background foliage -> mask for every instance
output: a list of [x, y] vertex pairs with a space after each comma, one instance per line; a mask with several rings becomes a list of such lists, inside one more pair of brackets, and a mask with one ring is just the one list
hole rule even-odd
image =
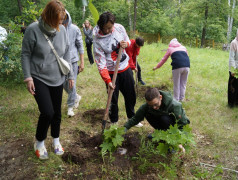
[[[134, 24], [136, 25], [136, 30], [140, 33], [151, 33], [156, 35], [151, 37], [154, 41], [159, 40], [158, 35], [163, 36], [167, 36], [167, 39], [162, 41], [165, 43], [169, 42], [171, 38], [176, 37], [183, 43], [188, 46], [205, 47], [212, 46], [210, 42], [209, 46], [205, 44], [205, 40], [212, 40], [212, 42], [219, 42], [222, 44], [228, 44], [235, 36], [238, 25], [237, 18], [238, 18], [237, 14], [238, 8], [235, 6], [232, 14], [232, 6], [227, 5], [229, 0], [145, 0], [141, 1], [129, 0], [89, 0], [62, 0], [66, 8], [70, 13], [74, 24], [76, 24], [81, 28], [84, 21], [88, 19], [94, 27], [96, 24], [92, 15], [89, 9], [93, 3], [99, 14], [108, 11], [112, 12], [116, 17], [116, 22], [122, 24], [128, 32], [132, 31]], [[38, 18], [46, 4], [50, 0], [19, 0], [15, 1], [5, 0], [0, 2], [0, 25], [6, 28], [9, 34], [9, 38], [5, 43], [6, 47], [0, 47], [0, 65], [1, 69], [0, 74], [0, 78], [5, 80], [13, 78], [14, 81], [18, 81], [21, 77], [20, 59], [21, 43], [23, 34], [21, 33], [20, 28], [24, 26], [27, 26]], [[233, 19], [233, 23], [231, 31], [231, 36], [227, 36], [228, 30], [228, 20], [231, 15]], [[134, 13], [135, 4], [137, 13], [135, 15]], [[8, 57], [8, 61], [4, 60], [4, 56]]]

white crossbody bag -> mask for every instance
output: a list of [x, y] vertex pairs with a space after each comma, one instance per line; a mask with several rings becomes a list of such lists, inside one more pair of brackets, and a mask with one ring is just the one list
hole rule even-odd
[[44, 34], [45, 37], [54, 53], [58, 62], [61, 72], [65, 75], [69, 75], [68, 74], [70, 71], [70, 66], [68, 62], [62, 58], [59, 57], [56, 51], [53, 46], [53, 45], [46, 34]]

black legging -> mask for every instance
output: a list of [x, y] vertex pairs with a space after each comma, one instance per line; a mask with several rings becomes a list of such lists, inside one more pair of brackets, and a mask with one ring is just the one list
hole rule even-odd
[[147, 120], [154, 129], [162, 130], [166, 130], [170, 128], [169, 127], [170, 125], [174, 125], [175, 123], [175, 117], [172, 115], [168, 115], [154, 116], [150, 114], [145, 116]]
[[[125, 104], [127, 116], [127, 118], [131, 118], [135, 115], [134, 108], [134, 107], [136, 103], [136, 95], [134, 87], [134, 83], [133, 73], [131, 69], [130, 68], [125, 71], [117, 74], [116, 86], [114, 91], [113, 94], [110, 108], [109, 115], [111, 122], [117, 122], [118, 120], [118, 105], [119, 89], [124, 97]], [[114, 77], [112, 76], [114, 75], [110, 74], [111, 79]]]
[[87, 53], [90, 64], [93, 64], [94, 62], [94, 61], [92, 53], [92, 42], [90, 41], [86, 43], [87, 51]]
[[137, 66], [138, 72], [137, 73], [138, 81], [141, 81], [142, 80], [141, 73], [141, 69], [139, 64], [138, 63], [137, 61]]
[[228, 104], [231, 108], [232, 107], [236, 105], [238, 105], [238, 79], [232, 76], [231, 77], [231, 72], [229, 72], [228, 90]]
[[58, 138], [60, 133], [61, 115], [61, 105], [62, 101], [63, 85], [61, 85], [56, 87], [52, 87], [45, 84], [39, 80], [35, 78], [33, 78], [34, 83], [35, 87], [35, 96], [34, 96], [39, 108], [40, 114], [37, 126], [36, 135], [36, 139], [39, 141], [43, 141], [47, 136], [47, 132], [50, 125], [51, 125], [51, 136], [54, 138]]

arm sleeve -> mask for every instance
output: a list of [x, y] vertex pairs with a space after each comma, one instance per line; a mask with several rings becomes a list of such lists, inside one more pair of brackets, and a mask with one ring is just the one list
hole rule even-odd
[[143, 121], [146, 113], [146, 104], [143, 104], [137, 111], [135, 115], [136, 116], [134, 116], [125, 123], [124, 126], [125, 127], [128, 129], [129, 129], [140, 122]]
[[75, 43], [77, 47], [79, 54], [84, 54], [83, 42], [82, 37], [82, 36], [81, 32], [79, 28], [77, 28], [76, 37]]
[[125, 28], [121, 25], [121, 31], [123, 35], [123, 40], [127, 42], [127, 46], [128, 48], [131, 44], [131, 42], [126, 32]]
[[109, 75], [106, 62], [106, 58], [105, 53], [102, 48], [98, 45], [98, 43], [94, 41], [93, 45], [94, 53], [95, 62], [96, 62], [99, 72], [102, 78], [106, 84], [110, 83], [111, 81], [111, 79]]
[[85, 36], [88, 36], [88, 31], [87, 33], [86, 28], [83, 28], [83, 33], [84, 31]]
[[166, 53], [162, 59], [157, 65], [156, 68], [159, 68], [166, 62], [170, 55], [169, 48]]
[[63, 59], [64, 59], [69, 63], [70, 67], [70, 71], [68, 75], [68, 79], [73, 80], [74, 78], [73, 67], [72, 66], [70, 53], [69, 46], [69, 40], [67, 35], [66, 34], [65, 32], [66, 40], [66, 44], [65, 53], [63, 57]]
[[35, 37], [34, 31], [32, 29], [28, 28], [25, 33], [24, 36], [22, 44], [21, 61], [22, 68], [24, 76], [24, 80], [28, 78], [31, 78], [31, 74], [30, 65], [31, 57], [36, 41], [34, 37]]
[[132, 55], [133, 56], [132, 48], [131, 47], [127, 47], [129, 48], [126, 48], [126, 52], [129, 57], [129, 65], [132, 70], [134, 70], [136, 67], [133, 61]]
[[182, 129], [184, 125], [189, 124], [190, 122], [188, 118], [185, 113], [185, 111], [182, 107], [181, 103], [176, 103], [178, 104], [173, 104], [172, 108], [170, 109], [170, 113], [172, 113], [175, 117], [176, 118], [179, 129]]
[[236, 45], [233, 41], [231, 44], [229, 56], [229, 70], [232, 71], [232, 67], [236, 69], [237, 67], [236, 68], [235, 57], [236, 49]]

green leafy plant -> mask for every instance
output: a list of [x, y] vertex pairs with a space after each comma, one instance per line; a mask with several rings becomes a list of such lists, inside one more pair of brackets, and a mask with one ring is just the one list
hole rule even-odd
[[94, 5], [93, 6], [92, 0], [89, 0], [89, 5], [88, 5], [94, 21], [95, 26], [96, 25], [98, 20], [99, 20], [99, 14], [97, 10]]
[[1, 81], [14, 82], [18, 82], [23, 79], [22, 78], [21, 61], [20, 63], [21, 53], [22, 35], [20, 32], [20, 26], [14, 23], [15, 22], [11, 22], [8, 26], [9, 30], [10, 28], [11, 33], [8, 34], [7, 38], [0, 47], [0, 79]]
[[20, 24], [22, 23], [27, 26], [28, 25], [37, 20], [42, 12], [42, 9], [37, 10], [37, 5], [33, 2], [27, 1], [27, 6], [23, 8], [21, 16], [17, 16], [15, 19], [19, 25]]
[[234, 73], [234, 77], [237, 78], [238, 78], [238, 69], [237, 69], [233, 67], [231, 67], [231, 72]]
[[23, 35], [21, 32], [21, 28], [22, 26], [27, 25], [31, 23], [37, 19], [42, 11], [42, 9], [38, 10], [36, 10], [37, 6], [32, 2], [28, 2], [28, 6], [23, 8], [22, 15], [15, 18], [16, 23], [12, 21], [9, 23], [7, 28], [9, 33], [6, 40], [0, 46], [0, 81], [5, 82], [21, 82], [23, 79], [23, 75], [21, 65], [21, 50]]
[[121, 146], [124, 139], [122, 135], [124, 135], [125, 134], [124, 127], [119, 128], [117, 125], [112, 125], [108, 130], [104, 130], [103, 137], [103, 143], [99, 146], [103, 149], [101, 149], [102, 156], [103, 156], [108, 152], [114, 152], [118, 146]]
[[191, 132], [191, 128], [187, 125], [183, 127], [183, 131], [182, 131], [179, 129], [177, 124], [176, 123], [173, 127], [172, 124], [169, 129], [167, 131], [159, 130], [155, 130], [153, 134], [152, 135], [153, 139], [151, 140], [154, 142], [158, 142], [157, 150], [158, 150], [161, 155], [165, 156], [169, 150], [173, 150], [178, 151], [179, 149], [179, 145], [181, 144], [186, 149], [184, 150], [189, 150], [190, 146], [195, 143], [193, 136], [193, 135]]

